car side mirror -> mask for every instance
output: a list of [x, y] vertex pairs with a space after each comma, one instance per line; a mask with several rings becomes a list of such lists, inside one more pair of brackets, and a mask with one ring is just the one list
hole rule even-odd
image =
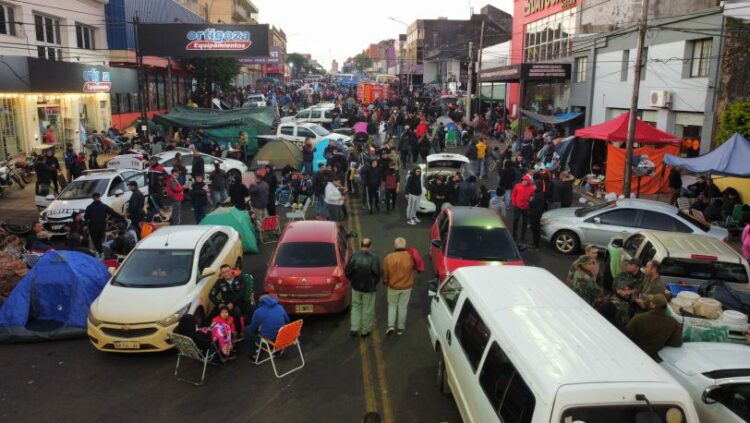
[[613, 240], [612, 238], [611, 245], [614, 247], [619, 248], [623, 248], [624, 244], [624, 240], [621, 238], [614, 238]]
[[439, 249], [442, 248], [442, 241], [439, 239], [434, 239], [430, 241], [430, 242], [432, 246]]
[[51, 194], [48, 195], [44, 198], [49, 201], [53, 201], [55, 200], [55, 196]]
[[201, 279], [215, 275], [217, 272], [215, 268], [207, 267], [208, 268], [204, 268], [201, 273], [200, 278]]
[[124, 194], [124, 191], [122, 189], [119, 189], [115, 190], [114, 193], [113, 193], [115, 197], [118, 197]]
[[439, 285], [437, 278], [435, 278], [428, 281], [428, 297], [435, 298], [436, 300], [440, 297], [437, 297], [437, 292]]
[[594, 217], [593, 219], [593, 223], [597, 224], [601, 224], [601, 219], [598, 217]]
[[718, 401], [713, 397], [721, 388], [721, 386], [712, 386], [707, 388], [702, 392], [701, 399], [705, 404], [714, 404]]

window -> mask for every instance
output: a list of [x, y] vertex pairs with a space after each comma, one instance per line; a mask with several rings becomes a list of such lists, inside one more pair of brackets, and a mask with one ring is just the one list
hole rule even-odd
[[630, 54], [630, 50], [624, 50], [622, 53], [621, 74], [620, 77], [621, 82], [625, 82], [628, 80], [628, 76], [630, 65], [630, 59], [629, 61]]
[[60, 33], [60, 22], [58, 18], [34, 14], [34, 18], [35, 32], [37, 44], [38, 57], [53, 60], [62, 60], [62, 50], [60, 47], [62, 44]]
[[647, 242], [644, 246], [639, 257], [642, 262], [644, 265], [654, 257], [656, 253], [656, 250], [651, 242]]
[[491, 404], [502, 421], [525, 423], [531, 421], [535, 406], [535, 397], [523, 379], [518, 373], [513, 364], [497, 343], [493, 342], [479, 376], [480, 385]]
[[555, 59], [569, 56], [572, 50], [572, 39], [575, 34], [575, 18], [573, 10], [566, 10], [553, 15], [525, 25], [525, 39], [524, 54], [527, 62]]
[[218, 255], [222, 251], [228, 240], [228, 235], [223, 232], [219, 232], [211, 236], [210, 240], [213, 245], [214, 252]]
[[459, 282], [455, 277], [451, 276], [446, 280], [440, 288], [439, 293], [440, 297], [444, 302], [452, 314], [455, 309], [455, 307], [459, 298], [462, 288]]
[[124, 182], [122, 178], [118, 176], [113, 179], [111, 183], [110, 188], [107, 195], [110, 196], [114, 196], [117, 190], [118, 191], [119, 190], [124, 192], [125, 188]]
[[293, 136], [294, 135], [294, 131], [292, 126], [282, 126], [280, 131], [281, 135]]
[[81, 49], [95, 50], [94, 33], [94, 28], [78, 23], [77, 22], [75, 26], [76, 30], [76, 35], [77, 47]]
[[15, 36], [16, 34], [15, 11], [14, 7], [9, 5], [0, 4], [0, 34], [7, 35]]
[[641, 226], [645, 229], [650, 229], [664, 231], [675, 232], [692, 233], [692, 230], [686, 225], [675, 218], [666, 214], [652, 211], [644, 210]]
[[316, 137], [314, 133], [306, 128], [299, 127], [297, 130], [297, 136], [300, 137], [310, 138], [315, 139]]
[[146, 181], [145, 174], [141, 172], [135, 172], [132, 176], [128, 176], [126, 179], [127, 182], [134, 181], [138, 184], [138, 187], [142, 187], [146, 185]]
[[281, 267], [307, 268], [326, 267], [335, 267], [338, 263], [336, 256], [336, 250], [333, 243], [321, 242], [286, 242], [279, 245], [278, 251], [276, 257], [276, 266]]
[[635, 257], [638, 250], [643, 242], [645, 238], [642, 234], [635, 234], [626, 240], [624, 244], [624, 249], [630, 257]]
[[587, 81], [587, 67], [588, 57], [579, 57], [575, 59], [575, 82], [580, 83]]
[[314, 119], [320, 119], [321, 117], [321, 110], [313, 110], [311, 113], [311, 118]]
[[211, 156], [205, 155], [201, 155], [203, 161], [206, 166], [210, 165], [214, 165], [214, 164], [216, 161], [216, 159]]
[[707, 77], [709, 73], [710, 58], [712, 47], [712, 38], [693, 41], [690, 74], [691, 77]]
[[469, 300], [466, 300], [458, 318], [454, 332], [456, 338], [463, 350], [473, 370], [476, 371], [481, 358], [491, 336], [490, 331], [482, 320]]
[[732, 283], [748, 283], [748, 274], [743, 264], [726, 262], [667, 257], [662, 260], [661, 265], [661, 273], [662, 277], [669, 277], [693, 279], [704, 280], [720, 280]]
[[597, 216], [600, 220], [601, 225], [602, 224], [617, 226], [634, 227], [637, 211], [633, 209], [617, 209], [609, 212], [602, 213]]
[[193, 262], [193, 250], [155, 250], [135, 249], [119, 269], [115, 278], [111, 283], [116, 286], [131, 287], [163, 287], [184, 285], [190, 279]]

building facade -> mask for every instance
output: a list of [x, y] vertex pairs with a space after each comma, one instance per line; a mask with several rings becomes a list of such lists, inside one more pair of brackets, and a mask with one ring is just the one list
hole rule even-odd
[[331, 63], [331, 73], [333, 74], [338, 73], [339, 69], [339, 65], [337, 61], [334, 58]]
[[46, 126], [51, 125], [56, 144], [72, 143], [80, 150], [87, 129], [106, 129], [111, 123], [110, 90], [133, 88], [129, 75], [111, 70], [108, 66], [107, 42], [106, 33], [103, 25], [105, 0], [61, 0], [44, 4], [10, 1], [0, 3], [4, 18], [0, 25], [0, 54], [3, 65], [0, 74], [0, 155], [6, 156], [41, 148], [47, 140], [44, 135]]

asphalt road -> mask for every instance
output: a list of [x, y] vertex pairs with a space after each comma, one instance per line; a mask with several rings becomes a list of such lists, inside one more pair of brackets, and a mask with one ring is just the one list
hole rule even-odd
[[[359, 422], [367, 411], [378, 411], [386, 422], [457, 422], [461, 420], [452, 398], [441, 395], [435, 386], [436, 356], [429, 343], [426, 320], [428, 311], [427, 282], [432, 276], [429, 270], [418, 276], [408, 309], [407, 329], [404, 335], [385, 336], [387, 307], [384, 288], [377, 293], [376, 331], [367, 339], [349, 337], [348, 314], [305, 317], [301, 341], [306, 363], [305, 368], [282, 379], [275, 378], [269, 363], [259, 366], [249, 363], [244, 354], [224, 368], [209, 368], [206, 385], [198, 388], [173, 379], [175, 352], [135, 355], [102, 353], [95, 350], [86, 339], [44, 343], [3, 345], [0, 351], [0, 421], [179, 421], [196, 421]], [[404, 200], [400, 199], [400, 213], [363, 215], [358, 202], [350, 205], [350, 227], [364, 237], [372, 238], [374, 252], [382, 259], [392, 248], [393, 240], [400, 235], [426, 255], [430, 218], [415, 226], [408, 226], [403, 218]], [[539, 252], [526, 252], [523, 256], [529, 265], [543, 266], [563, 278], [573, 258], [556, 254], [546, 246]], [[257, 281], [262, 281], [273, 245], [265, 245], [260, 255], [245, 255], [242, 268], [252, 272]], [[281, 366], [294, 366], [296, 355], [289, 352], [281, 359]], [[192, 214], [187, 209], [182, 213], [186, 218]]]

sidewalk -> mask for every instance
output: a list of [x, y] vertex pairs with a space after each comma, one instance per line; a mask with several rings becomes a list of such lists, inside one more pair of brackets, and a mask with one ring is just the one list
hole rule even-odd
[[17, 185], [3, 189], [3, 195], [0, 199], [0, 220], [11, 223], [22, 224], [31, 224], [39, 219], [39, 212], [35, 204], [35, 181], [28, 185], [21, 191]]

